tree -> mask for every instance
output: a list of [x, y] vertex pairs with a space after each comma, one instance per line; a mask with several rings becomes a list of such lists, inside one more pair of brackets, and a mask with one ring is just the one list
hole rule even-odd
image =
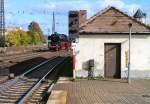
[[20, 41], [20, 37], [19, 34], [16, 33], [16, 31], [12, 31], [8, 32], [8, 34], [6, 36], [6, 41], [9, 46], [19, 46], [20, 44], [19, 39]]
[[[34, 38], [33, 34], [34, 36], [36, 32], [36, 35], [38, 33], [40, 37], [40, 41], [43, 42], [44, 40], [43, 32], [42, 31], [38, 23], [33, 21], [33, 22], [30, 23], [28, 27], [29, 31], [29, 35], [30, 34], [32, 38]], [[33, 40], [34, 40], [35, 39], [33, 39]]]
[[25, 45], [26, 47], [29, 43], [30, 45], [30, 40], [28, 35], [27, 32], [23, 31], [19, 31], [17, 32], [20, 36], [20, 45]]
[[34, 35], [34, 44], [36, 45], [41, 43], [41, 41], [40, 36], [38, 32], [35, 32]]
[[27, 32], [20, 30], [18, 31], [9, 31], [7, 35], [6, 36], [6, 42], [7, 46], [26, 46], [30, 44], [31, 42], [30, 43], [30, 38], [28, 34], [27, 33]]

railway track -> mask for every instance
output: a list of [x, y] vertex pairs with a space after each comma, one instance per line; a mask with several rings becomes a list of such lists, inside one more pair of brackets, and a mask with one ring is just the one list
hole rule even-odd
[[43, 97], [45, 91], [54, 83], [55, 83], [59, 76], [60, 70], [64, 63], [66, 62], [67, 58], [68, 57], [55, 57], [54, 59], [48, 60], [37, 66], [33, 68], [19, 76], [14, 79], [0, 85], [0, 104], [35, 104], [41, 101]]
[[[15, 55], [8, 56], [4, 56], [0, 57], [0, 62], [18, 62], [23, 60], [27, 60], [38, 56], [42, 54], [43, 53], [27, 53], [23, 54]], [[45, 52], [44, 54], [46, 54]]]

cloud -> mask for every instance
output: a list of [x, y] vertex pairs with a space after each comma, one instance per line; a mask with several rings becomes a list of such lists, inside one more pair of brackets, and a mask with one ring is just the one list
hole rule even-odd
[[139, 8], [141, 8], [141, 6], [135, 3], [129, 4], [126, 3], [121, 0], [102, 0], [104, 1], [100, 1], [99, 4], [100, 4], [102, 8], [104, 8], [108, 6], [113, 6], [117, 8], [122, 10], [122, 11], [126, 12], [131, 15], [133, 15], [134, 12]]
[[36, 12], [51, 11], [67, 12], [70, 10], [78, 10], [83, 9], [90, 10], [90, 6], [91, 7], [89, 3], [87, 1], [83, 0], [74, 0], [72, 1], [65, 1], [53, 2], [49, 1], [49, 2], [45, 4], [39, 5], [32, 7], [32, 10]]
[[131, 4], [128, 4], [124, 2], [121, 0], [100, 0], [94, 1], [96, 0], [91, 1], [87, 0], [72, 0], [68, 1], [60, 1], [56, 2], [54, 1], [50, 1], [44, 4], [40, 5], [39, 5], [32, 7], [32, 9], [34, 12], [43, 13], [43, 11], [55, 11], [61, 13], [59, 12], [63, 12], [65, 13], [69, 11], [70, 10], [79, 10], [84, 9], [88, 11], [88, 16], [91, 16], [102, 9], [103, 9], [109, 6], [113, 6], [124, 11], [130, 13], [128, 14], [133, 14], [133, 11], [137, 10], [137, 8], [141, 8], [141, 6], [135, 3]]

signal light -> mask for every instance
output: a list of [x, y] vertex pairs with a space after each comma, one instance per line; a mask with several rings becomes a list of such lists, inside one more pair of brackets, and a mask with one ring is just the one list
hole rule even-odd
[[72, 42], [72, 40], [76, 40], [76, 38], [79, 38], [79, 11], [70, 11], [69, 14], [69, 38]]

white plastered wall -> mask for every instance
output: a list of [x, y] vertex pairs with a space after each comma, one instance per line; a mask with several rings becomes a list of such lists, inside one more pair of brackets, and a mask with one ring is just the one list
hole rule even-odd
[[[94, 35], [80, 35], [79, 42], [77, 45], [77, 49], [79, 52], [76, 56], [76, 66], [77, 76], [83, 77], [87, 75], [86, 69], [88, 69], [88, 60], [93, 59], [94, 59], [95, 63], [95, 71], [96, 71], [95, 75], [99, 75], [104, 76], [104, 44], [107, 43], [121, 43], [121, 76], [122, 78], [127, 77], [127, 73], [126, 62], [125, 52], [128, 51], [128, 35], [118, 34], [120, 35], [96, 35], [92, 34]], [[131, 45], [131, 73], [133, 78], [150, 78], [150, 39], [150, 35], [134, 35], [132, 36]], [[78, 73], [79, 72], [81, 73]]]

